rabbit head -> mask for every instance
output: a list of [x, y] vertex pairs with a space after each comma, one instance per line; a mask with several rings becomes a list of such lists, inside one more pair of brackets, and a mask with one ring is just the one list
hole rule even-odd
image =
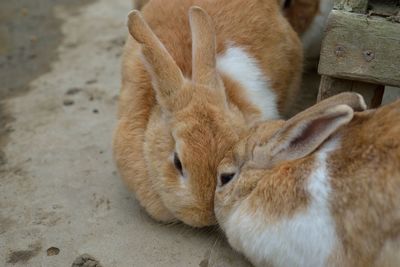
[[145, 139], [144, 149], [147, 167], [151, 170], [150, 176], [166, 208], [178, 219], [190, 225], [199, 227], [214, 224], [213, 204], [216, 181], [217, 165], [239, 139], [241, 133], [244, 132], [245, 118], [237, 108], [228, 104], [223, 82], [216, 69], [216, 39], [211, 19], [206, 12], [197, 7], [191, 7], [190, 12], [190, 25], [192, 33], [192, 78], [184, 77], [181, 71], [169, 53], [144, 20], [138, 11], [133, 11], [129, 16], [129, 30], [134, 39], [141, 44], [141, 51], [144, 64], [151, 77], [158, 107], [151, 117]]
[[[215, 212], [218, 221], [223, 229], [226, 220], [241, 202], [252, 194], [260, 180], [271, 181], [271, 188], [281, 182], [292, 182], [289, 178], [284, 181], [280, 179], [274, 181], [274, 177], [282, 177], [282, 171], [287, 173], [288, 177], [297, 171], [292, 166], [295, 161], [302, 160], [313, 153], [326, 143], [341, 127], [352, 120], [354, 111], [361, 111], [366, 109], [366, 104], [360, 95], [353, 93], [343, 93], [325, 100], [302, 112], [287, 121], [275, 120], [265, 122], [249, 132], [221, 162], [218, 168], [218, 178], [215, 199]], [[303, 192], [291, 184], [283, 187], [277, 186], [273, 191], [270, 199], [273, 203], [271, 207], [281, 207], [284, 211], [291, 202], [289, 198], [295, 198]], [[279, 192], [279, 188], [286, 188], [287, 192]], [[266, 202], [264, 206], [269, 206]]]

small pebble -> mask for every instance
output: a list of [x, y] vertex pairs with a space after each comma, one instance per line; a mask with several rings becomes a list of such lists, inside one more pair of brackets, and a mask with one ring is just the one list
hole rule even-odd
[[56, 247], [51, 247], [47, 249], [47, 256], [51, 256], [58, 255], [60, 251], [60, 249]]
[[63, 105], [66, 106], [70, 106], [74, 104], [74, 101], [69, 99], [65, 99], [63, 102]]
[[100, 112], [96, 109], [93, 109], [93, 113], [97, 114], [98, 113]]
[[34, 36], [31, 36], [30, 40], [32, 43], [36, 43], [38, 39], [37, 36], [33, 35]]
[[26, 16], [28, 15], [28, 10], [26, 8], [22, 8], [21, 11], [21, 15], [25, 17]]
[[93, 79], [86, 81], [86, 84], [92, 84], [97, 82], [97, 79]]
[[77, 88], [73, 87], [75, 88], [71, 88], [67, 90], [66, 95], [72, 95], [76, 94], [82, 90], [83, 89]]
[[99, 261], [97, 260], [92, 256], [88, 254], [84, 254], [76, 258], [72, 264], [72, 267], [101, 267], [101, 265]]

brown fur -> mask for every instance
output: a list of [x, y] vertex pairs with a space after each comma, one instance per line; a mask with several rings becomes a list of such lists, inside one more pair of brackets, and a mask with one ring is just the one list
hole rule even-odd
[[373, 266], [386, 242], [400, 237], [400, 124], [400, 101], [372, 112], [357, 114], [350, 125], [340, 133], [343, 137], [342, 148], [335, 152], [328, 162], [331, 170], [333, 195], [332, 204], [332, 212], [336, 220], [337, 230], [342, 241], [346, 260], [350, 262], [349, 266]]
[[304, 187], [307, 178], [311, 172], [313, 165], [313, 158], [300, 159], [294, 162], [285, 162], [271, 169], [260, 168], [254, 164], [254, 148], [262, 142], [270, 139], [281, 126], [283, 125], [284, 121], [270, 121], [260, 125], [255, 129], [249, 131], [250, 134], [236, 145], [234, 152], [226, 156], [219, 166], [219, 173], [235, 171], [239, 173], [239, 169], [231, 166], [243, 166], [240, 170], [240, 177], [245, 177], [245, 179], [237, 179], [236, 181], [226, 185], [215, 193], [219, 203], [216, 207], [216, 214], [219, 214], [219, 218], [226, 218], [229, 213], [235, 205], [246, 199], [251, 209], [250, 213], [261, 212], [269, 215], [268, 219], [272, 220], [284, 217], [289, 217], [305, 208], [309, 200], [309, 197]]
[[[293, 0], [291, 4], [288, 8], [283, 9], [284, 14], [295, 31], [300, 35], [304, 33], [308, 28], [319, 11], [319, 0]], [[141, 10], [144, 6], [149, 0], [133, 0], [133, 7], [136, 9]]]
[[320, 6], [320, 0], [293, 0], [289, 8], [284, 9], [284, 14], [293, 28], [298, 34], [302, 35], [309, 28], [315, 17], [318, 15]]
[[[353, 111], [361, 111], [366, 109], [366, 105], [361, 95], [354, 93], [346, 92], [334, 96], [323, 101], [306, 110], [299, 113], [281, 125], [282, 127], [272, 136], [259, 140], [258, 146], [253, 149], [253, 158], [254, 166], [263, 167], [269, 167], [283, 160], [288, 160], [296, 158], [300, 158], [315, 150], [329, 136], [341, 125], [347, 124], [353, 118]], [[302, 125], [303, 121], [308, 121], [309, 130], [302, 133], [303, 129]], [[308, 135], [318, 128], [320, 129], [317, 135]], [[324, 125], [329, 125], [329, 127], [319, 128]], [[271, 128], [266, 131], [271, 134]], [[265, 144], [260, 140], [266, 140]], [[312, 140], [308, 138], [315, 136]], [[296, 142], [299, 145], [292, 145]]]
[[[170, 67], [163, 69], [161, 65], [150, 74], [142, 60], [142, 52], [147, 60], [158, 61], [152, 54], [153, 50], [145, 45], [140, 46], [133, 38], [128, 37], [123, 56], [122, 86], [119, 107], [119, 119], [114, 138], [114, 155], [120, 174], [130, 189], [134, 191], [138, 200], [151, 216], [158, 220], [165, 222], [180, 220], [192, 226], [201, 226], [214, 224], [213, 203], [218, 163], [232, 148], [246, 128], [258, 121], [261, 112], [244, 97], [243, 89], [229, 77], [218, 75], [217, 83], [201, 84], [184, 79], [178, 91], [169, 83], [153, 87], [150, 79], [153, 75], [167, 77], [177, 74]], [[278, 97], [279, 110], [283, 111], [295, 94], [300, 83], [302, 58], [300, 43], [295, 33], [280, 13], [278, 5], [272, 0], [257, 1], [252, 0], [242, 6], [242, 1], [152, 0], [143, 8], [143, 15], [152, 30], [162, 43], [184, 77], [192, 77], [192, 39], [188, 18], [189, 6], [198, 5], [207, 11], [215, 24], [216, 40], [216, 51], [221, 54], [226, 48], [226, 42], [231, 41], [243, 48], [256, 59]], [[187, 177], [182, 181], [171, 159], [175, 149], [178, 154]], [[148, 42], [149, 37], [136, 30], [142, 23], [134, 18], [131, 33], [137, 36], [139, 42]], [[204, 35], [208, 31], [199, 27], [197, 31]], [[160, 57], [166, 60], [165, 53], [161, 51]], [[178, 77], [173, 84], [180, 84]], [[167, 87], [174, 91], [160, 90]], [[200, 71], [200, 76], [207, 72]], [[199, 56], [200, 61], [205, 57]]]
[[[327, 163], [332, 191], [330, 201], [331, 214], [335, 221], [339, 243], [329, 259], [328, 266], [399, 266], [400, 238], [400, 100], [377, 110], [356, 113], [351, 122], [341, 128], [334, 134], [334, 138], [341, 138], [340, 147], [329, 155]], [[314, 167], [314, 153], [300, 159], [284, 161], [266, 169], [255, 169], [251, 163], [254, 144], [254, 140], [258, 139], [266, 142], [285, 124], [273, 122], [267, 122], [246, 141], [250, 149], [235, 149], [243, 154], [231, 156], [223, 160], [225, 166], [219, 169], [222, 173], [227, 166], [238, 164], [232, 158], [245, 158], [240, 169], [238, 178], [216, 191], [216, 212], [218, 220], [223, 222], [236, 206], [245, 200], [251, 208], [250, 214], [264, 213], [268, 222], [274, 219], [288, 219], [295, 213], [299, 213], [307, 207], [308, 199], [305, 190], [310, 173]], [[242, 185], [247, 179], [254, 184], [251, 191], [245, 190], [246, 194], [240, 194]], [[262, 128], [268, 129], [267, 134], [262, 134]], [[243, 146], [242, 142], [237, 146]]]
[[[188, 10], [190, 6], [200, 6], [212, 17], [215, 27], [218, 55], [226, 50], [226, 42], [229, 41], [244, 49], [257, 60], [264, 73], [270, 80], [271, 86], [278, 95], [279, 109], [282, 113], [297, 92], [301, 77], [301, 54], [297, 49], [300, 45], [300, 41], [287, 23], [280, 14], [278, 5], [272, 0], [257, 1], [253, 0], [247, 1], [245, 6], [242, 1], [228, 1], [172, 0], [168, 1], [158, 0], [152, 0], [143, 10], [143, 14], [152, 29], [166, 47], [185, 76], [190, 77], [192, 65], [191, 58], [192, 49], [188, 18]], [[180, 30], [176, 31], [177, 26]], [[174, 41], [170, 40], [179, 40], [179, 42]]]
[[304, 187], [306, 179], [311, 172], [312, 164], [312, 159], [300, 160], [298, 164], [302, 166], [302, 168], [297, 168], [289, 163], [285, 163], [273, 169], [268, 176], [268, 172], [263, 175], [267, 179], [262, 179], [258, 184], [257, 188], [251, 194], [255, 196], [263, 195], [263, 198], [255, 197], [251, 197], [250, 206], [254, 211], [258, 207], [262, 207], [262, 212], [270, 215], [269, 220], [276, 220], [283, 217], [290, 217], [297, 212], [299, 212], [306, 207], [309, 201], [309, 197]]

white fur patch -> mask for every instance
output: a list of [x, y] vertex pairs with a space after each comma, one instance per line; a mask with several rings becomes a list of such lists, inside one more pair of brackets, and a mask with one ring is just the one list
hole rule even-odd
[[306, 56], [308, 58], [316, 58], [320, 55], [321, 43], [328, 16], [330, 12], [333, 8], [333, 0], [320, 0], [320, 5], [319, 12], [314, 19], [309, 28], [301, 37]]
[[274, 223], [268, 224], [268, 218], [266, 214], [248, 214], [248, 208], [244, 201], [233, 213], [228, 220], [224, 227], [229, 241], [234, 248], [242, 252], [257, 266], [262, 266], [270, 264], [276, 267], [295, 267], [314, 266], [312, 267], [326, 266], [326, 262], [337, 244], [337, 239], [334, 222], [329, 210], [329, 197], [331, 190], [326, 162], [327, 155], [336, 147], [336, 142], [333, 141], [323, 147], [316, 155], [315, 169], [312, 173], [307, 184], [307, 189], [311, 197], [311, 202], [306, 211], [295, 215], [288, 219], [283, 219]]
[[277, 98], [270, 86], [268, 80], [259, 67], [255, 59], [251, 57], [240, 47], [230, 46], [224, 54], [218, 56], [217, 61], [217, 67], [219, 71], [227, 75], [232, 79], [239, 83], [245, 90], [250, 102], [254, 104], [261, 112], [262, 116], [262, 120], [279, 118], [277, 107]]

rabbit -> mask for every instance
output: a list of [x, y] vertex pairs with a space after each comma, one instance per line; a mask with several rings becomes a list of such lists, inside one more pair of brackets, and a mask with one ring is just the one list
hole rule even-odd
[[219, 174], [215, 196], [215, 212], [217, 220], [233, 248], [243, 253], [256, 266], [292, 267], [301, 266], [309, 267], [328, 266], [353, 267], [360, 266], [400, 266], [400, 100], [376, 110], [363, 111], [366, 107], [362, 97], [352, 93], [345, 93], [325, 100], [288, 120], [272, 120], [261, 124], [243, 138], [221, 162], [218, 168]]
[[[293, 28], [299, 35], [303, 44], [306, 62], [308, 67], [312, 67], [319, 57], [323, 34], [325, 29], [328, 16], [330, 12], [333, 8], [334, 0], [277, 0], [281, 7], [281, 10]], [[133, 7], [136, 9], [141, 10], [149, 0], [133, 0]]]
[[113, 140], [114, 158], [121, 177], [133, 192], [141, 205], [155, 220], [166, 223], [183, 222], [195, 228], [216, 224], [213, 208], [218, 163], [240, 138], [242, 132], [263, 120], [278, 118], [290, 104], [299, 87], [302, 67], [302, 50], [299, 38], [282, 15], [276, 0], [249, 0], [245, 6], [237, 0], [202, 1], [187, 0], [151, 0], [141, 11], [131, 11], [128, 23], [130, 34], [124, 50], [122, 72], [122, 87], [120, 95], [118, 121]]
[[323, 35], [330, 12], [333, 8], [334, 0], [281, 0], [281, 6], [284, 14], [293, 28], [299, 35], [303, 44], [305, 63], [308, 67], [312, 67], [314, 63], [319, 57]]

